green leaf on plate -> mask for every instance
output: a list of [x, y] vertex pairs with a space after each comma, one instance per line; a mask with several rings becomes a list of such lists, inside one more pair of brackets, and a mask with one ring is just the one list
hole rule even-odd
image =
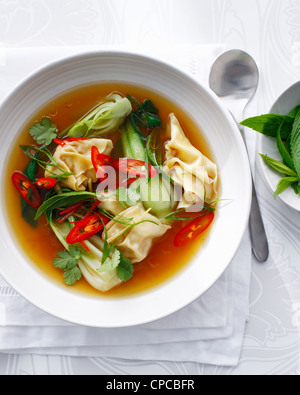
[[282, 178], [279, 182], [276, 190], [274, 195], [275, 199], [276, 199], [278, 195], [282, 193], [293, 184], [296, 183], [298, 183], [300, 181], [299, 177], [284, 177], [286, 178]]
[[298, 176], [300, 176], [300, 110], [299, 110], [295, 118], [295, 119], [292, 130], [291, 139], [291, 153], [294, 165], [294, 167], [296, 171]]
[[279, 152], [283, 159], [285, 165], [287, 165], [291, 170], [295, 171], [295, 168], [293, 160], [290, 153], [287, 148], [282, 139], [281, 132], [282, 126], [278, 128], [276, 139], [277, 143], [277, 147]]
[[256, 117], [249, 118], [242, 122], [241, 125], [250, 128], [267, 136], [274, 137], [276, 138], [277, 134], [279, 128], [281, 128], [281, 136], [283, 140], [286, 140], [290, 134], [293, 126], [294, 120], [292, 117], [282, 115], [272, 114], [267, 114]]
[[266, 164], [268, 165], [279, 172], [292, 177], [297, 177], [297, 173], [286, 165], [280, 162], [265, 155], [260, 154], [260, 155]]

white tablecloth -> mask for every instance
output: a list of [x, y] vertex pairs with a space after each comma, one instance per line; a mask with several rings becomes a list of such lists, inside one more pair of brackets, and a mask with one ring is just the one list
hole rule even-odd
[[[292, 0], [219, 0], [209, 2], [205, 0], [171, 0], [144, 2], [137, 0], [76, 0], [63, 2], [56, 0], [29, 0], [2, 0], [0, 4], [0, 42], [6, 47], [17, 49], [60, 46], [64, 49], [71, 46], [119, 45], [128, 48], [137, 45], [145, 47], [154, 42], [173, 45], [225, 44], [227, 48], [239, 48], [250, 52], [259, 63], [261, 78], [260, 87], [254, 103], [248, 108], [247, 115], [267, 112], [277, 97], [288, 87], [299, 79], [300, 65], [300, 31], [299, 26], [300, 4]], [[197, 363], [185, 362], [149, 361], [140, 361], [111, 358], [81, 358], [61, 356], [44, 356], [0, 354], [0, 374], [127, 374], [148, 373], [159, 374], [296, 374], [300, 374], [299, 359], [300, 296], [299, 291], [299, 214], [287, 209], [279, 200], [275, 201], [257, 166], [256, 183], [270, 244], [270, 259], [264, 266], [253, 262], [250, 295], [250, 312], [238, 366], [234, 368], [216, 367]], [[14, 68], [18, 75], [28, 73], [27, 62]], [[252, 161], [258, 165], [257, 152], [252, 150]], [[1, 69], [0, 78], [7, 78]], [[10, 80], [15, 82], [16, 75]], [[0, 92], [4, 93], [0, 83]], [[12, 291], [7, 287], [7, 294]]]

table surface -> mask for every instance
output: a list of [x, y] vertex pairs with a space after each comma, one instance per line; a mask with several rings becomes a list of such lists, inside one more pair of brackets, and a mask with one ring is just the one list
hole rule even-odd
[[[300, 67], [300, 4], [298, 0], [154, 0], [147, 2], [136, 0], [42, 0], [1, 0], [0, 5], [0, 45], [17, 48], [46, 46], [103, 45], [134, 46], [153, 41], [183, 45], [224, 43], [227, 49], [238, 48], [249, 52], [257, 60], [261, 73], [261, 82], [256, 101], [260, 113], [267, 112], [278, 96], [288, 87], [299, 79]], [[237, 368], [217, 367], [193, 363], [147, 362], [127, 361], [104, 358], [82, 358], [22, 355], [0, 355], [0, 375], [43, 374], [75, 375], [108, 374], [159, 374], [176, 375], [199, 374], [296, 375], [300, 374], [299, 349], [300, 320], [299, 253], [299, 240], [295, 240], [286, 231], [299, 230], [299, 214], [291, 211], [279, 201], [272, 202], [272, 194], [259, 174], [256, 179], [261, 207], [270, 243], [270, 259], [265, 265], [253, 263], [250, 302], [250, 319], [247, 325], [240, 363]]]

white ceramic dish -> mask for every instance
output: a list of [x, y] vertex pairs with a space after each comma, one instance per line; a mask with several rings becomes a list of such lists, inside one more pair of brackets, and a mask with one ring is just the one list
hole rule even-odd
[[212, 286], [229, 265], [239, 246], [248, 222], [251, 200], [251, 177], [245, 146], [238, 130], [229, 113], [224, 109], [215, 95], [202, 86], [194, 79], [173, 67], [159, 61], [139, 55], [119, 52], [92, 52], [68, 58], [49, 65], [32, 74], [10, 94], [2, 104], [0, 110], [0, 172], [5, 172], [8, 150], [24, 124], [38, 108], [65, 91], [77, 86], [97, 81], [120, 81], [138, 84], [160, 92], [177, 103], [198, 123], [210, 145], [220, 171], [221, 187], [221, 198], [231, 199], [218, 210], [218, 214], [208, 240], [191, 262], [179, 274], [160, 286], [145, 293], [119, 299], [97, 298], [74, 293], [67, 288], [53, 282], [37, 269], [15, 242], [13, 229], [6, 216], [4, 177], [1, 177], [0, 218], [0, 230], [1, 250], [0, 273], [15, 290], [32, 303], [41, 309], [59, 318], [77, 324], [98, 327], [117, 327], [138, 325], [164, 317], [184, 307], [196, 299]]
[[[300, 81], [286, 90], [277, 100], [271, 108], [270, 113], [286, 115], [295, 107], [300, 104]], [[282, 162], [282, 158], [279, 153], [277, 148], [276, 139], [259, 134], [257, 145], [258, 152], [262, 154], [266, 154], [270, 157]], [[272, 191], [275, 193], [278, 183], [282, 177], [275, 171], [265, 164], [263, 160], [260, 160], [262, 171], [267, 182]], [[285, 192], [279, 195], [278, 198], [291, 208], [300, 212], [300, 196], [295, 194], [294, 190], [292, 188], [288, 188]]]

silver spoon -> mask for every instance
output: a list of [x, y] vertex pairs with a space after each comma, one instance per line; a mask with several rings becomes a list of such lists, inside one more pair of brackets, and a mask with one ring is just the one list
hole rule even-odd
[[[239, 127], [247, 147], [244, 134], [244, 130], [240, 124], [244, 118], [245, 109], [248, 104], [256, 93], [259, 81], [259, 73], [257, 65], [250, 55], [240, 50], [231, 50], [221, 55], [215, 62], [212, 67], [209, 80], [210, 87], [221, 99], [231, 113]], [[259, 262], [264, 262], [268, 259], [269, 253], [269, 248], [265, 230], [258, 202], [255, 186], [252, 178], [253, 187], [252, 192], [252, 204], [249, 222], [252, 245], [253, 252]]]

